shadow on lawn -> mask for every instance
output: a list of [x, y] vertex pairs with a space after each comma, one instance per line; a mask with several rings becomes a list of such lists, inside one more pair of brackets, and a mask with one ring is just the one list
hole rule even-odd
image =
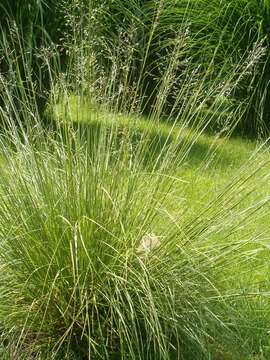
[[[170, 156], [170, 161], [177, 166], [184, 162], [191, 167], [203, 165], [207, 163], [209, 168], [225, 168], [231, 165], [232, 161], [229, 152], [221, 147], [211, 147], [212, 142], [202, 141], [200, 138], [194, 141], [185, 137], [180, 141], [176, 142], [174, 135], [167, 132], [160, 131], [159, 127], [152, 126], [148, 128], [133, 127], [116, 122], [111, 124], [101, 122], [97, 119], [91, 119], [91, 121], [83, 122], [70, 122], [68, 126], [78, 135], [82, 144], [90, 151], [88, 152], [94, 159], [99, 151], [107, 147], [110, 152], [110, 161], [115, 162], [119, 155], [137, 159], [139, 164], [143, 167], [149, 170], [154, 168], [158, 169], [166, 159]], [[68, 133], [65, 125], [60, 125], [60, 131], [65, 139]], [[57, 126], [59, 132], [59, 123]], [[211, 159], [215, 161], [209, 161]]]

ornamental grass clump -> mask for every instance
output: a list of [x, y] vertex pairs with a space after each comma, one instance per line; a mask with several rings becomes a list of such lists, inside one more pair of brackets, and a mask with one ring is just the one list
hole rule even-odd
[[[160, 246], [143, 257], [137, 252], [142, 240], [152, 229], [158, 216], [160, 179], [152, 174], [140, 174], [127, 166], [119, 158], [112, 168], [106, 162], [107, 153], [100, 149], [94, 162], [88, 156], [87, 151], [79, 148], [74, 152], [53, 142], [48, 150], [36, 151], [29, 145], [23, 145], [15, 152], [10, 151], [1, 172], [1, 209], [0, 213], [1, 253], [1, 293], [0, 322], [3, 329], [2, 335], [8, 342], [16, 357], [23, 353], [33, 356], [49, 350], [52, 358], [73, 353], [79, 358], [141, 358], [166, 359], [175, 354], [179, 355], [189, 342], [195, 353], [203, 349], [201, 329], [197, 328], [202, 315], [198, 313], [203, 296], [213, 296], [215, 289], [193, 268], [191, 254], [184, 256], [176, 242], [166, 245], [166, 238], [162, 240]], [[214, 319], [210, 311], [206, 311], [205, 316]], [[178, 252], [180, 258], [175, 262]], [[194, 306], [199, 308], [194, 312]]]
[[83, 359], [185, 359], [204, 358], [218, 347], [224, 351], [243, 351], [242, 344], [236, 346], [238, 337], [237, 319], [242, 313], [236, 311], [235, 300], [246, 298], [241, 292], [233, 270], [237, 267], [239, 276], [245, 273], [250, 243], [259, 252], [261, 247], [260, 238], [250, 233], [242, 234], [243, 224], [251, 221], [255, 211], [259, 211], [264, 203], [257, 201], [250, 206], [238, 209], [239, 204], [246, 199], [250, 188], [243, 188], [250, 178], [264, 166], [259, 162], [251, 175], [249, 167], [230, 183], [227, 188], [190, 220], [182, 215], [181, 219], [167, 209], [166, 200], [171, 190], [181, 179], [155, 170], [147, 171], [135, 161], [135, 155], [125, 150], [130, 138], [125, 138], [125, 146], [113, 152], [108, 146], [107, 126], [101, 133], [95, 155], [88, 153], [88, 146], [74, 130], [69, 130], [68, 137], [62, 143], [50, 136], [44, 143], [44, 134], [37, 133], [34, 139], [23, 139], [8, 135], [1, 142], [2, 155], [0, 193], [1, 200], [0, 215], [1, 280], [0, 321], [2, 342], [14, 358]]
[[[40, 74], [46, 65], [50, 78], [50, 102], [46, 114], [51, 121], [45, 124], [37, 105], [35, 91], [37, 84], [29, 80], [25, 89], [15, 52], [8, 52], [9, 70], [0, 80], [2, 105], [0, 114], [3, 127], [0, 137], [0, 332], [1, 346], [10, 359], [154, 359], [218, 359], [221, 355], [233, 359], [242, 359], [254, 349], [258, 352], [261, 344], [251, 347], [250, 330], [254, 328], [245, 315], [245, 307], [254, 308], [261, 293], [255, 291], [258, 278], [247, 279], [246, 275], [251, 269], [261, 273], [264, 268], [258, 256], [266, 250], [264, 234], [250, 225], [256, 223], [268, 199], [255, 193], [252, 181], [256, 175], [256, 187], [268, 179], [265, 158], [255, 155], [225, 187], [209, 196], [194, 213], [182, 210], [178, 203], [187, 181], [180, 176], [192, 148], [206, 127], [217, 119], [222, 111], [226, 116], [226, 125], [220, 133], [229, 135], [240, 120], [246, 105], [231, 107], [230, 95], [243, 79], [257, 64], [264, 50], [260, 42], [235, 66], [234, 70], [209, 84], [207, 78], [187, 62], [180, 76], [178, 70], [179, 60], [189, 45], [188, 31], [178, 33], [178, 40], [163, 64], [163, 72], [153, 94], [154, 100], [146, 120], [141, 118], [147, 103], [140, 84], [146, 81], [149, 68], [147, 58], [153, 36], [141, 48], [143, 59], [137, 80], [131, 83], [133, 43], [139, 29], [133, 28], [123, 55], [122, 36], [117, 47], [113, 48], [112, 64], [104, 73], [98, 61], [99, 57], [89, 39], [91, 26], [80, 32], [83, 21], [77, 24], [69, 44], [70, 60], [66, 73], [57, 72], [48, 60], [42, 63]], [[261, 307], [262, 319], [260, 337], [266, 343], [267, 312]], [[169, 113], [167, 100], [173, 88], [174, 93]], [[30, 58], [26, 57], [25, 72], [31, 71]], [[216, 153], [215, 137], [209, 155]], [[14, 88], [14, 78], [21, 85]], [[166, 113], [163, 124], [159, 121]], [[158, 23], [154, 22], [152, 32]]]

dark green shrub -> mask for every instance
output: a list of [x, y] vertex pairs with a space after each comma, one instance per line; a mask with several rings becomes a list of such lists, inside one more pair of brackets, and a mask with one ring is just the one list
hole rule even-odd
[[16, 107], [20, 107], [21, 102], [26, 102], [33, 111], [42, 115], [44, 111], [54, 77], [60, 70], [65, 61], [66, 56], [65, 51], [61, 46], [64, 32], [68, 26], [65, 21], [65, 15], [63, 11], [63, 5], [65, 1], [56, 2], [49, 0], [45, 2], [41, 1], [31, 1], [25, 0], [13, 1], [5, 0], [1, 2], [0, 23], [1, 30], [0, 41], [0, 70], [2, 75], [0, 93], [0, 104], [5, 107], [9, 102], [6, 96], [7, 83], [12, 97], [16, 99]]
[[[97, 54], [98, 63], [104, 73], [110, 74], [116, 58], [119, 63], [125, 62], [132, 52], [127, 74], [119, 70], [117, 74], [118, 86], [116, 92], [122, 86], [124, 77], [130, 86], [135, 83], [137, 88], [135, 93], [145, 97], [141, 105], [143, 110], [149, 113], [155, 106], [159, 85], [168, 65], [168, 57], [175, 56], [173, 52], [182, 40], [178, 63], [175, 70], [177, 80], [168, 91], [164, 111], [168, 114], [175, 103], [175, 93], [181, 86], [183, 77], [188, 77], [194, 70], [200, 78], [204, 79], [206, 89], [212, 87], [213, 83], [220, 84], [242, 63], [244, 76], [239, 77], [239, 73], [234, 74], [235, 78], [230, 80], [236, 84], [226, 95], [228, 102], [242, 108], [244, 115], [238, 125], [237, 129], [247, 135], [254, 135], [261, 131], [265, 132], [268, 125], [269, 107], [269, 41], [268, 36], [270, 24], [269, 15], [269, 5], [267, 1], [228, 0], [154, 1], [97, 1], [94, 6], [95, 10], [95, 21], [90, 23], [95, 30], [94, 48]], [[207, 104], [213, 104], [213, 93]], [[183, 106], [184, 101], [179, 101], [179, 107]], [[133, 50], [127, 51], [129, 47]], [[255, 46], [257, 51], [253, 52]]]

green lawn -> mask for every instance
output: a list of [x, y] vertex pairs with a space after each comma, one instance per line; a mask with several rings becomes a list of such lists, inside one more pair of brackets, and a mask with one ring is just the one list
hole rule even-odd
[[[150, 141], [150, 148], [154, 142], [158, 144], [151, 155], [150, 160], [153, 161], [165, 143], [171, 144], [179, 142], [179, 150], [173, 146], [177, 153], [177, 160], [167, 174], [177, 179], [167, 198], [163, 213], [168, 213], [171, 219], [174, 215], [180, 218], [184, 228], [200, 218], [207, 222], [211, 217], [212, 206], [208, 211], [209, 204], [215, 203], [216, 210], [215, 214], [221, 212], [220, 216], [215, 217], [214, 231], [210, 235], [206, 233], [203, 237], [209, 236], [210, 241], [225, 238], [227, 242], [229, 237], [234, 241], [235, 235], [230, 233], [231, 227], [236, 226], [235, 219], [243, 223], [237, 231], [237, 238], [247, 239], [258, 234], [258, 238], [251, 252], [256, 257], [256, 261], [262, 261], [262, 267], [266, 266], [265, 255], [268, 261], [269, 226], [270, 205], [268, 199], [270, 192], [269, 182], [267, 176], [270, 169], [269, 152], [267, 145], [247, 139], [236, 137], [226, 138], [204, 132], [198, 136], [195, 130], [189, 128], [181, 129], [177, 124], [172, 127], [171, 123], [153, 121], [143, 117], [130, 116], [105, 112], [96, 116], [96, 108], [86, 103], [81, 104], [76, 97], [70, 97], [68, 107], [64, 107], [67, 111], [63, 112], [63, 104], [56, 106], [55, 110], [59, 123], [74, 122], [86, 126], [96, 126], [101, 123], [107, 128], [117, 126], [121, 133], [125, 128], [132, 133], [148, 134]], [[266, 275], [265, 271], [254, 272], [248, 273], [249, 269], [252, 270], [252, 261], [246, 263], [248, 275], [243, 281], [256, 282], [254, 276], [260, 279]], [[153, 231], [162, 232], [162, 227], [167, 226], [162, 214], [160, 222]], [[216, 232], [220, 222], [224, 232], [224, 221], [227, 225], [228, 234]], [[258, 259], [256, 254], [257, 245], [260, 249]], [[251, 209], [252, 217], [248, 215], [247, 208]], [[264, 207], [260, 209], [260, 203], [265, 203]], [[259, 247], [265, 245], [265, 252]], [[150, 150], [146, 147], [145, 152]]]
[[[149, 136], [149, 148], [145, 148], [143, 156], [148, 152], [150, 163], [154, 161], [163, 147], [171, 146], [177, 155], [168, 175], [180, 179], [176, 182], [171, 194], [172, 202], [168, 204], [170, 212], [177, 204], [184, 212], [197, 213], [218, 195], [227, 186], [236, 178], [248, 177], [252, 172], [256, 172], [248, 181], [241, 186], [241, 192], [252, 192], [244, 203], [255, 201], [259, 198], [268, 197], [270, 190], [268, 181], [262, 177], [270, 168], [269, 159], [269, 152], [266, 145], [246, 139], [235, 137], [229, 139], [225, 137], [220, 137], [216, 135], [203, 133], [198, 136], [198, 132], [188, 128], [181, 129], [177, 124], [166, 123], [166, 121], [160, 122], [150, 120], [145, 117], [140, 117], [111, 114], [106, 112], [96, 115], [96, 109], [86, 104], [80, 104], [76, 97], [71, 97], [67, 107], [60, 104], [54, 108], [58, 119], [61, 124], [70, 123], [80, 124], [84, 128], [90, 127], [91, 129], [103, 125], [107, 128], [117, 127], [120, 134], [126, 130], [133, 137], [133, 132], [138, 136]], [[267, 221], [264, 226], [268, 229]]]

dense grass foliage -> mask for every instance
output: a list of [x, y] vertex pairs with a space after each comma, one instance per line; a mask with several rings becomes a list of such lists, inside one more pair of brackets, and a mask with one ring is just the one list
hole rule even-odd
[[[25, 102], [28, 97], [32, 98], [31, 102], [34, 103], [33, 111], [38, 114], [43, 115], [49, 96], [52, 79], [59, 71], [64, 69], [66, 54], [65, 50], [62, 45], [64, 33], [68, 31], [69, 25], [65, 20], [65, 14], [63, 11], [65, 1], [56, 2], [48, 0], [47, 1], [21, 0], [16, 1], [2, 0], [0, 6], [0, 69], [1, 75], [0, 90], [0, 103], [3, 107], [6, 102], [3, 90], [8, 82], [12, 97], [17, 98], [16, 105], [17, 109], [21, 106], [21, 102]], [[12, 117], [16, 116], [15, 110]]]
[[[204, 360], [208, 359], [249, 360], [269, 358], [269, 184], [269, 162], [268, 139], [263, 144], [229, 137], [241, 123], [247, 133], [263, 121], [268, 82], [258, 71], [267, 67], [267, 3], [243, 0], [185, 1], [76, 1], [69, 2], [26, 2], [5, 4], [4, 9], [9, 16], [1, 18], [2, 31], [0, 45], [3, 73], [0, 78], [0, 114], [3, 125], [0, 136], [0, 358], [6, 360], [61, 360], [131, 359], [136, 360]], [[44, 114], [53, 121], [45, 128], [41, 118], [40, 97], [48, 103]], [[62, 51], [69, 56], [64, 71], [58, 54]], [[244, 123], [253, 105], [256, 110], [253, 123]], [[57, 30], [62, 18], [64, 28]], [[51, 20], [47, 15], [60, 13]], [[261, 94], [260, 107], [255, 105]]]
[[[269, 6], [266, 1], [228, 0], [215, 0], [210, 2], [202, 0], [182, 1], [90, 1], [86, 0], [51, 2], [32, 2], [20, 0], [19, 2], [3, 2], [0, 21], [2, 30], [1, 39], [1, 71], [8, 82], [19, 75], [22, 86], [13, 88], [14, 95], [19, 99], [24, 97], [24, 91], [30, 97], [35, 90], [37, 112], [42, 113], [49, 97], [51, 78], [66, 68], [68, 56], [75, 67], [81, 67], [85, 65], [80, 52], [84, 46], [83, 58], [88, 54], [88, 68], [94, 65], [91, 60], [94, 52], [96, 69], [99, 68], [99, 75], [108, 79], [115, 78], [110, 97], [117, 97], [117, 109], [132, 108], [140, 102], [141, 112], [151, 113], [156, 107], [156, 100], [159, 96], [160, 83], [164, 77], [164, 70], [170, 67], [174, 71], [173, 83], [168, 77], [163, 90], [163, 113], [167, 115], [173, 113], [175, 117], [186, 101], [177, 99], [178, 90], [185, 86], [185, 79], [197, 77], [204, 81], [205, 91], [210, 93], [206, 108], [214, 102], [219, 90], [213, 95], [213, 84], [221, 86], [231, 74], [235, 74], [234, 86], [226, 91], [226, 96], [222, 100], [223, 112], [231, 113], [231, 108], [243, 107], [244, 113], [237, 127], [243, 134], [254, 136], [267, 133], [269, 112], [269, 41], [268, 37], [269, 25]], [[69, 78], [73, 87], [79, 81], [83, 81], [78, 70], [73, 73], [70, 67], [66, 74]], [[227, 125], [222, 118], [212, 123], [212, 128], [219, 129]], [[244, 67], [245, 62], [249, 64], [243, 77], [243, 69], [239, 69], [240, 62]], [[130, 104], [126, 104], [127, 90], [133, 100]], [[251, 52], [253, 57], [251, 67], [250, 56]], [[172, 55], [175, 59], [173, 62], [169, 59]], [[190, 93], [192, 88], [193, 79], [191, 80]], [[117, 72], [114, 67], [117, 62]], [[29, 85], [34, 83], [34, 89]], [[239, 79], [239, 70], [242, 75]]]
[[[244, 134], [253, 136], [267, 132], [269, 112], [268, 106], [269, 94], [269, 4], [264, 1], [255, 1], [240, 0], [236, 1], [224, 0], [205, 1], [201, 0], [186, 1], [126, 1], [102, 2], [99, 8], [96, 4], [94, 15], [91, 19], [90, 41], [94, 39], [94, 50], [98, 56], [98, 62], [104, 72], [110, 73], [115, 62], [124, 64], [122, 72], [117, 71], [118, 83], [117, 91], [123, 87], [123, 81], [131, 87], [135, 83], [139, 88], [135, 93], [145, 97], [142, 107], [148, 114], [154, 108], [160, 82], [163, 76], [164, 70], [168, 65], [168, 58], [172, 52], [176, 60], [174, 64], [175, 82], [168, 87], [166, 95], [166, 105], [164, 110], [167, 115], [175, 104], [177, 89], [183, 85], [183, 79], [187, 75], [192, 78], [195, 72], [196, 76], [204, 79], [206, 87], [211, 88], [214, 82], [223, 83], [229, 74], [234, 73], [240, 62], [244, 63], [259, 42], [261, 49], [253, 58], [253, 65], [241, 79], [235, 79], [236, 86], [228, 91], [223, 106], [229, 113], [231, 107], [245, 106], [246, 111], [238, 127]], [[218, 121], [215, 128], [224, 127], [224, 122]], [[207, 103], [213, 102], [211, 97]]]
[[[238, 176], [235, 170], [228, 171], [228, 186], [219, 183], [220, 190], [207, 197], [202, 182], [207, 181], [207, 173], [201, 169], [201, 178], [194, 172], [201, 162], [194, 163], [192, 172], [183, 166], [176, 170], [162, 172], [162, 163], [159, 169], [145, 171], [144, 160], [133, 145], [133, 131], [129, 130], [119, 145], [118, 133], [125, 130], [112, 127], [109, 133], [101, 118], [99, 129], [91, 127], [86, 134], [87, 143], [81, 143], [81, 135], [69, 131], [66, 141], [46, 140], [40, 135], [25, 144], [15, 137], [10, 139], [11, 144], [2, 143], [1, 192], [1, 293], [0, 320], [3, 341], [8, 345], [10, 355], [15, 357], [23, 353], [25, 357], [60, 358], [111, 359], [115, 358], [146, 359], [204, 359], [211, 354], [215, 359], [221, 353], [232, 359], [244, 359], [254, 351], [259, 352], [258, 336], [263, 345], [267, 347], [267, 322], [266, 309], [261, 304], [255, 283], [265, 270], [262, 259], [268, 256], [264, 248], [266, 228], [253, 228], [253, 221], [258, 221], [264, 214], [259, 211], [264, 202], [264, 192], [248, 195], [253, 186], [264, 183], [267, 170], [262, 168], [266, 158], [257, 159], [256, 166], [243, 167]], [[248, 307], [261, 311], [260, 324], [253, 324], [255, 314], [251, 311], [250, 320], [245, 316]], [[142, 245], [146, 237], [158, 238], [158, 246], [151, 249]], [[191, 205], [178, 204], [182, 196]], [[251, 278], [245, 274], [252, 267], [254, 274]], [[211, 186], [208, 181], [207, 189], [217, 186], [213, 178]], [[97, 114], [89, 122], [100, 121]], [[214, 140], [208, 137], [208, 146]], [[95, 148], [91, 145], [96, 138]]]

